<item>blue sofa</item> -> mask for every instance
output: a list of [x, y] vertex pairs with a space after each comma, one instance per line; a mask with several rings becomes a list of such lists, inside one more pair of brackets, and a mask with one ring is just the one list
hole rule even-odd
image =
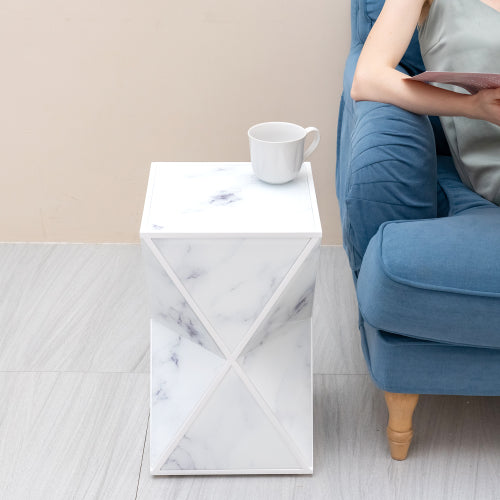
[[[383, 0], [351, 0], [352, 43], [345, 68], [338, 120], [336, 190], [341, 216], [344, 246], [353, 274], [359, 305], [359, 327], [364, 355], [373, 381], [385, 394], [389, 412], [388, 437], [393, 459], [405, 459], [412, 436], [412, 415], [420, 394], [500, 395], [500, 208], [465, 187], [458, 176], [438, 117], [418, 115], [389, 104], [367, 101], [353, 101], [350, 96], [353, 75], [362, 46], [383, 5]], [[411, 76], [424, 70], [416, 31], [409, 46], [397, 69]]]

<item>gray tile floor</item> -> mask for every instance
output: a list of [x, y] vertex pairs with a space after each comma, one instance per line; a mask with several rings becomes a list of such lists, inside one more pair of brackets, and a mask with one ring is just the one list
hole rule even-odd
[[314, 468], [314, 476], [228, 476], [150, 477], [148, 470], [148, 378], [149, 354], [147, 293], [144, 282], [138, 245], [46, 244], [0, 244], [0, 496], [1, 500], [114, 499], [231, 500], [350, 499], [500, 499], [500, 398], [422, 396], [415, 414], [415, 436], [408, 460], [401, 463], [390, 460], [385, 440], [386, 410], [381, 392], [374, 387], [366, 371], [359, 344], [355, 293], [342, 247], [322, 246], [314, 313]]

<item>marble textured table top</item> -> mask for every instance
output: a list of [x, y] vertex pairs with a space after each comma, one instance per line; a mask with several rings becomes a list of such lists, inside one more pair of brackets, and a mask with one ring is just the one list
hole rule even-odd
[[246, 235], [268, 235], [288, 237], [321, 236], [321, 227], [310, 163], [306, 161], [295, 179], [285, 184], [267, 184], [256, 177], [249, 162], [152, 162], [140, 233], [154, 237], [178, 237], [197, 235], [214, 237], [235, 234], [242, 237]]

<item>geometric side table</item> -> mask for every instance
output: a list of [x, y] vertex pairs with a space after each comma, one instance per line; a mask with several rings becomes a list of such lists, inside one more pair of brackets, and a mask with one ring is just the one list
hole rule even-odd
[[250, 163], [159, 163], [152, 163], [140, 232], [142, 257], [150, 299], [151, 328], [150, 471], [156, 475], [218, 474], [313, 474], [312, 310], [322, 233], [310, 163], [305, 163], [296, 178], [287, 184], [275, 185], [262, 182], [254, 175]]

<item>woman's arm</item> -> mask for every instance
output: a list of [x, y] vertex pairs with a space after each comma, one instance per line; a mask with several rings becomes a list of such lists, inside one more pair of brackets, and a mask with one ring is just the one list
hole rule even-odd
[[358, 60], [350, 95], [355, 101], [368, 100], [389, 103], [419, 114], [450, 116], [463, 116], [488, 120], [500, 125], [500, 89], [481, 91], [475, 95], [463, 94], [440, 88], [421, 82], [410, 80], [408, 75], [395, 69], [408, 47], [420, 17], [425, 0], [386, 0], [382, 10], [367, 38]]

